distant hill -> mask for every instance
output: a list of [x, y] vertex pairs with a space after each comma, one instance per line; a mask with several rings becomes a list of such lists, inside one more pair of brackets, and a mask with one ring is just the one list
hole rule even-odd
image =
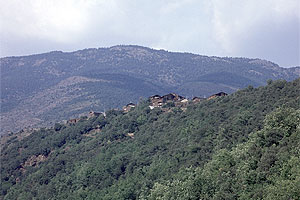
[[[126, 113], [115, 109], [106, 111], [106, 115], [100, 114], [65, 123], [56, 124], [52, 127], [33, 130], [27, 130], [2, 136], [0, 150], [0, 168], [1, 176], [0, 199], [6, 200], [21, 199], [95, 199], [108, 200], [141, 199], [153, 200], [186, 199], [194, 200], [203, 199], [299, 199], [300, 192], [300, 78], [292, 82], [281, 80], [268, 82], [267, 86], [255, 88], [249, 87], [226, 96], [221, 96], [196, 102], [192, 101], [186, 102], [179, 96], [170, 94], [163, 97], [156, 96], [141, 102]], [[166, 100], [162, 106], [152, 107], [161, 99]]]
[[282, 68], [271, 62], [259, 59], [237, 58], [226, 58], [202, 56], [189, 53], [177, 53], [137, 46], [115, 46], [110, 48], [88, 49], [66, 53], [58, 51], [29, 56], [1, 58], [1, 132], [18, 130], [30, 126], [48, 125], [66, 118], [76, 117], [91, 110], [101, 111], [122, 106], [129, 102], [137, 102], [140, 97], [146, 97], [156, 94], [163, 94], [174, 92], [190, 98], [194, 96], [207, 96], [222, 91], [230, 93], [249, 85], [256, 86], [264, 85], [268, 79], [278, 79], [293, 80], [299, 76], [300, 68]]

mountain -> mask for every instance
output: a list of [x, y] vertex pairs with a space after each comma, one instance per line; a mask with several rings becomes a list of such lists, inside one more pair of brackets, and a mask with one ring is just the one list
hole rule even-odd
[[102, 199], [106, 200], [139, 199], [278, 199], [299, 199], [300, 195], [300, 103], [300, 78], [292, 82], [287, 82], [283, 80], [269, 81], [267, 86], [255, 88], [249, 87], [229, 95], [203, 100], [197, 103], [190, 101], [185, 105], [167, 102], [161, 107], [150, 108], [153, 98], [140, 101], [138, 105], [126, 113], [115, 109], [107, 111], [105, 115], [101, 114], [82, 118], [78, 121], [64, 124], [56, 124], [51, 128], [43, 128], [32, 131], [24, 131], [7, 135], [1, 138], [1, 199]]
[[278, 79], [293, 80], [299, 76], [300, 68], [282, 68], [271, 62], [259, 59], [237, 58], [226, 58], [202, 56], [189, 53], [177, 53], [137, 46], [115, 46], [110, 48], [88, 49], [67, 53], [58, 51], [29, 56], [1, 58], [1, 132], [21, 130], [21, 128], [41, 125], [45, 126], [67, 118], [74, 118], [92, 111], [101, 111], [119, 107], [129, 102], [136, 102], [142, 97], [147, 97], [151, 95], [175, 92], [187, 97], [200, 96], [207, 96], [222, 91], [230, 93], [250, 85], [256, 87], [265, 84], [268, 79]]

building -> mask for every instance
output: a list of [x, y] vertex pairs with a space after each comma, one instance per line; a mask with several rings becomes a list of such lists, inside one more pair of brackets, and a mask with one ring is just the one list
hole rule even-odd
[[170, 94], [165, 95], [161, 98], [163, 98], [163, 103], [165, 103], [173, 101], [173, 102], [177, 101], [181, 101], [185, 99], [185, 98], [181, 96], [174, 93], [170, 93]]
[[174, 103], [176, 107], [177, 106], [181, 106], [188, 103], [188, 99], [185, 98], [181, 96], [174, 93], [170, 93], [168, 94], [163, 96], [157, 95], [152, 96], [149, 98], [150, 102], [150, 106], [149, 104], [150, 109], [154, 109], [156, 107], [161, 107], [167, 104], [168, 103]]
[[102, 114], [104, 113], [102, 113], [91, 111], [90, 111], [88, 115], [88, 118], [97, 117], [101, 115]]
[[150, 109], [153, 109], [155, 107], [161, 107], [163, 104], [163, 98], [159, 95], [155, 95], [153, 96], [152, 96], [148, 99], [150, 99]]
[[74, 124], [78, 122], [79, 122], [80, 119], [71, 119], [67, 121], [67, 124]]
[[209, 97], [208, 96], [208, 100], [221, 96], [225, 96], [229, 94], [226, 93], [224, 92], [219, 92], [219, 93], [212, 95]]
[[192, 100], [193, 103], [199, 103], [199, 102], [204, 100], [205, 98], [198, 97], [194, 97]]
[[123, 111], [125, 112], [129, 112], [131, 109], [136, 107], [136, 105], [132, 103], [131, 103], [127, 104], [127, 105], [123, 107]]

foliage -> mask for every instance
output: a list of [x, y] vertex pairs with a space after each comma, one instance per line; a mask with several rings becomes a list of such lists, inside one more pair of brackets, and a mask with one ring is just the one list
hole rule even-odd
[[[151, 199], [298, 199], [300, 196], [300, 136], [300, 109], [297, 110], [289, 108], [280, 108], [269, 114], [265, 119], [264, 126], [262, 130], [252, 133], [248, 141], [238, 145], [231, 150], [225, 149], [220, 150], [214, 154], [211, 160], [203, 167], [197, 167], [195, 170], [185, 169], [180, 172], [180, 176], [176, 175], [172, 181], [166, 181], [162, 183], [155, 183], [148, 198]], [[274, 132], [281, 135], [273, 137]]]
[[136, 108], [127, 113], [115, 110], [106, 111], [106, 118], [102, 115], [87, 119], [83, 118], [76, 124], [57, 124], [52, 128], [38, 130], [21, 140], [15, 138], [7, 142], [1, 149], [1, 199], [14, 199], [297, 199], [299, 195], [300, 138], [299, 125], [299, 88], [300, 78], [292, 82], [275, 81], [264, 87], [255, 88], [250, 87], [227, 96], [204, 101], [197, 104], [190, 104], [185, 112], [172, 107], [167, 113], [158, 108], [151, 110], [147, 101], [141, 101]]

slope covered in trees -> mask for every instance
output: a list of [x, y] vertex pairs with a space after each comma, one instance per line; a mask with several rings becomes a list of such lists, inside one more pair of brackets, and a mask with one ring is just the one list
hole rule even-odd
[[17, 131], [27, 126], [48, 125], [52, 122], [57, 122], [64, 119], [78, 116], [91, 110], [101, 111], [122, 106], [129, 102], [137, 102], [140, 97], [146, 97], [157, 94], [161, 95], [172, 92], [188, 97], [197, 96], [207, 96], [222, 91], [230, 93], [250, 85], [257, 87], [265, 84], [268, 79], [282, 79], [290, 81], [299, 77], [299, 67], [289, 68], [282, 68], [275, 64], [266, 60], [244, 58], [212, 57], [186, 53], [177, 53], [137, 46], [116, 46], [109, 48], [87, 49], [74, 52], [53, 52], [35, 55], [18, 57], [0, 58], [1, 82], [1, 132], [8, 131]]
[[212, 159], [202, 167], [192, 168], [185, 168], [172, 177], [173, 179], [155, 183], [153, 188], [148, 196], [148, 199], [232, 199], [276, 199], [280, 200], [285, 199], [300, 199], [300, 129], [299, 125], [300, 119], [300, 110], [288, 108], [279, 108], [266, 116], [263, 129], [250, 134], [247, 142], [238, 145], [231, 150], [225, 149], [220, 150], [213, 154]]
[[115, 110], [108, 111], [106, 115], [87, 119], [83, 118], [76, 124], [57, 124], [52, 128], [38, 130], [19, 140], [16, 134], [12, 134], [1, 150], [1, 195], [3, 199], [171, 199], [296, 199], [300, 196], [299, 185], [300, 178], [299, 169], [300, 129], [299, 125], [300, 103], [300, 78], [292, 82], [280, 81], [269, 81], [268, 86], [256, 88], [250, 87], [227, 96], [203, 101], [197, 104], [190, 103], [186, 111], [173, 107], [166, 112], [159, 108], [149, 109], [149, 101], [141, 101], [136, 108], [127, 113]]

